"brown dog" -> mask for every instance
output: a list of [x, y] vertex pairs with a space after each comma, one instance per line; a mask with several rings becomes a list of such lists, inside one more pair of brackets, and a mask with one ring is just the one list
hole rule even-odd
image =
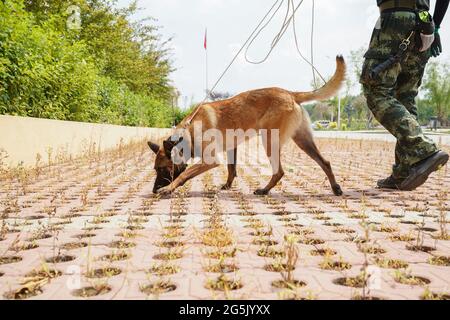
[[[282, 147], [290, 138], [323, 169], [329, 179], [334, 195], [342, 195], [342, 191], [336, 180], [329, 162], [323, 158], [314, 142], [309, 115], [299, 104], [309, 101], [328, 99], [336, 94], [345, 79], [346, 65], [342, 56], [338, 56], [336, 60], [337, 64], [336, 72], [330, 81], [318, 90], [310, 92], [292, 92], [278, 88], [271, 88], [249, 91], [226, 100], [202, 104], [189, 116], [181, 122], [177, 129], [184, 129], [187, 134], [172, 136], [164, 142], [162, 147], [150, 142], [149, 146], [156, 155], [155, 168], [157, 175], [153, 192], [163, 194], [169, 194], [189, 180], [207, 171], [217, 167], [219, 163], [206, 163], [202, 161], [189, 167], [185, 163], [175, 164], [173, 160], [173, 149], [182, 142], [188, 143], [191, 148], [196, 144], [194, 123], [201, 123], [203, 132], [210, 129], [220, 130], [225, 137], [225, 132], [230, 129], [246, 131], [252, 129], [257, 131], [266, 130], [265, 143], [266, 152], [272, 164], [273, 176], [265, 188], [254, 191], [259, 195], [265, 195], [279, 182], [284, 175], [281, 165], [276, 165], [272, 159], [275, 152], [278, 157]], [[222, 189], [229, 189], [236, 175], [236, 167], [237, 145], [243, 141], [233, 141], [233, 147], [224, 147], [228, 157], [228, 180]], [[272, 130], [277, 130], [280, 144], [276, 149], [272, 147]], [[206, 146], [204, 142], [200, 142], [203, 150]], [[194, 152], [192, 151], [188, 158], [194, 157]]]

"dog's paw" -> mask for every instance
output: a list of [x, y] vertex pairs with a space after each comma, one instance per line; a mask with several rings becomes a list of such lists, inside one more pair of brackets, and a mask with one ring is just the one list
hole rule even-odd
[[223, 186], [222, 184], [221, 190], [229, 190], [233, 187], [232, 186], [228, 184], [224, 184]]
[[158, 195], [162, 195], [162, 196], [166, 195], [170, 195], [173, 191], [173, 189], [169, 186], [165, 187], [164, 187], [158, 190], [157, 193]]
[[264, 189], [258, 189], [254, 192], [255, 195], [262, 196], [270, 194], [268, 193], [270, 192]]
[[341, 185], [336, 185], [332, 187], [334, 195], [338, 196], [342, 196], [343, 194], [343, 192], [340, 186]]

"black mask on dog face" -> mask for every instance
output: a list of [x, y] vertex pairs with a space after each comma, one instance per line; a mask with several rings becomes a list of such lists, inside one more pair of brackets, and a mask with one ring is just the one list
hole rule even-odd
[[155, 163], [154, 168], [156, 172], [156, 177], [153, 189], [153, 193], [157, 193], [158, 190], [169, 185], [185, 171], [187, 167], [186, 163], [176, 164], [172, 161], [172, 151], [175, 146], [182, 141], [182, 137], [179, 141], [174, 142], [170, 137], [169, 139], [163, 142], [163, 147], [160, 146], [151, 142], [148, 142], [149, 147], [156, 155]]

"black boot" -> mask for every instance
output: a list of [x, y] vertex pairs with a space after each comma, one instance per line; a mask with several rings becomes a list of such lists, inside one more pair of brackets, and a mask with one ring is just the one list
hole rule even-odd
[[394, 178], [391, 174], [391, 176], [385, 179], [379, 180], [377, 183], [378, 188], [385, 189], [389, 189], [400, 190], [400, 188], [399, 188], [404, 179], [402, 179]]
[[438, 170], [448, 162], [450, 156], [445, 152], [439, 151], [434, 154], [428, 158], [421, 161], [413, 166], [410, 170], [409, 175], [400, 185], [400, 189], [406, 191], [410, 191], [414, 190], [424, 184], [427, 180], [430, 174]]

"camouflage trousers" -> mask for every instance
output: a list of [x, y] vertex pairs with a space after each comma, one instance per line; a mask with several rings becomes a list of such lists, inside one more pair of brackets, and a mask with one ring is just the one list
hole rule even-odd
[[408, 176], [411, 166], [435, 153], [438, 149], [435, 143], [424, 135], [417, 118], [418, 114], [415, 98], [416, 100], [426, 65], [430, 57], [430, 52], [419, 52], [420, 42], [419, 38], [412, 36], [410, 48], [402, 60], [373, 78], [369, 76], [373, 68], [387, 60], [391, 56], [397, 54], [401, 41], [409, 36], [416, 26], [416, 13], [404, 11], [382, 14], [373, 33], [369, 49], [366, 54], [361, 76], [361, 82], [368, 106], [376, 119], [393, 135], [397, 138], [395, 153], [395, 164], [393, 168], [393, 176], [397, 178], [404, 178]]

